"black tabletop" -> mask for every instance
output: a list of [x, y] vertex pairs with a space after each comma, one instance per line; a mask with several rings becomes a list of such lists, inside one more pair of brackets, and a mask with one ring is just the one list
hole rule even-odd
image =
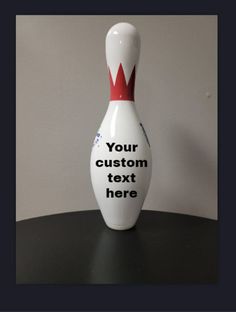
[[128, 283], [132, 284], [141, 283], [215, 283], [217, 279], [217, 221], [196, 217], [172, 213], [148, 211], [142, 211], [136, 225], [133, 229], [125, 231], [117, 231], [109, 229], [105, 224], [99, 211], [94, 211], [66, 213], [20, 221], [16, 223], [16, 283], [45, 284], [101, 284], [105, 283], [120, 284]]

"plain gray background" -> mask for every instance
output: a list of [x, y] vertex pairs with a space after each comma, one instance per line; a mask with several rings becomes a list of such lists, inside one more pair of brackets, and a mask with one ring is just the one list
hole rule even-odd
[[105, 54], [105, 37], [108, 30], [113, 24], [124, 21], [132, 23], [139, 30], [141, 37], [141, 53], [136, 82], [136, 106], [151, 143], [153, 162], [152, 182], [143, 209], [183, 213], [217, 219], [217, 16], [186, 16], [164, 16], [27, 16], [16, 16], [16, 178], [16, 219], [20, 220], [43, 215], [81, 210], [98, 209], [90, 181], [89, 166], [91, 148], [96, 133], [107, 109], [109, 98], [109, 88]]

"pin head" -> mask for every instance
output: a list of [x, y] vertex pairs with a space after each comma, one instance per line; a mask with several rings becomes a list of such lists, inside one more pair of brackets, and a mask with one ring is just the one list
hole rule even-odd
[[128, 23], [118, 23], [111, 27], [107, 34], [106, 39], [106, 58], [108, 67], [110, 84], [110, 100], [114, 101], [115, 100], [125, 100], [134, 101], [135, 72], [136, 74], [140, 50], [140, 37], [138, 32], [136, 28], [132, 25]]

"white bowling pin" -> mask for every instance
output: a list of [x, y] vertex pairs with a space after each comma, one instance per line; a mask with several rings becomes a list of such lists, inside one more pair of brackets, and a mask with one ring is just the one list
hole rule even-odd
[[136, 222], [142, 207], [149, 187], [151, 175], [151, 152], [149, 142], [147, 136], [138, 116], [135, 106], [134, 97], [135, 75], [137, 71], [137, 66], [140, 50], [140, 39], [139, 34], [134, 26], [128, 23], [118, 23], [109, 30], [106, 37], [106, 55], [110, 84], [110, 100], [108, 108], [104, 118], [95, 138], [92, 150], [90, 164], [90, 170], [93, 189], [103, 217], [108, 227], [118, 230], [123, 230], [128, 229], [134, 226]]

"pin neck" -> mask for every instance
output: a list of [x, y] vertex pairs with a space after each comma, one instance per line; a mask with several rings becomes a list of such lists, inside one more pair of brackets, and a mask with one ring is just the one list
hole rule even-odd
[[134, 67], [128, 82], [126, 82], [126, 80], [122, 64], [120, 63], [117, 74], [114, 80], [113, 80], [111, 72], [108, 66], [109, 73], [110, 89], [110, 101], [134, 101], [134, 97], [135, 79], [135, 65]]

